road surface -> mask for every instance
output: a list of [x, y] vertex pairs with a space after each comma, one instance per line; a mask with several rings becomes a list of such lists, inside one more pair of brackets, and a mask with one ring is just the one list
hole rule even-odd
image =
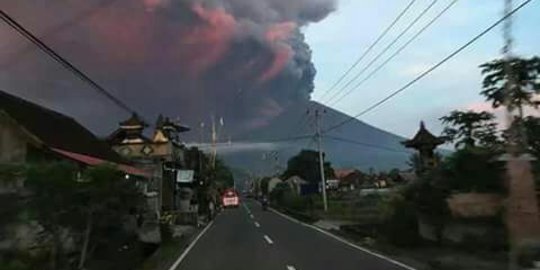
[[260, 205], [252, 201], [246, 201], [239, 209], [228, 209], [218, 216], [213, 224], [201, 237], [187, 253], [175, 270], [292, 270], [327, 270], [331, 269], [342, 270], [402, 270], [407, 269], [387, 260], [362, 251], [306, 226], [299, 224], [271, 211], [262, 211]]

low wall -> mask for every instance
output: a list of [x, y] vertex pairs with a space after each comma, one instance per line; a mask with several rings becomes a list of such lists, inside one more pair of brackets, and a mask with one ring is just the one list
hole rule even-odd
[[502, 210], [504, 199], [503, 195], [487, 193], [460, 193], [451, 195], [447, 200], [449, 208], [453, 216], [459, 218], [467, 218], [490, 217], [496, 216]]

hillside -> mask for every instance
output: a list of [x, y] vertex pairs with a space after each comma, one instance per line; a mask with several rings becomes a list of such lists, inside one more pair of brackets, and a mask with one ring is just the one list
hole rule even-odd
[[[300, 109], [287, 111], [275, 118], [268, 126], [255, 130], [241, 138], [237, 138], [234, 142], [249, 141], [251, 144], [240, 144], [236, 147], [231, 148], [223, 147], [218, 150], [220, 155], [230, 166], [257, 174], [268, 174], [285, 167], [288, 159], [302, 149], [307, 148], [315, 149], [316, 145], [312, 138], [300, 139], [294, 141], [278, 142], [273, 142], [273, 140], [284, 138], [295, 137], [299, 135], [312, 134], [314, 128], [304, 120], [302, 125], [299, 125], [301, 119], [306, 112], [305, 107]], [[327, 160], [331, 161], [336, 168], [351, 167], [362, 169], [374, 168], [376, 170], [385, 170], [393, 168], [405, 168], [411, 152], [404, 148], [400, 143], [404, 138], [377, 128], [358, 120], [354, 120], [326, 135], [330, 137], [336, 137], [361, 142], [366, 144], [353, 144], [328, 138], [324, 139], [323, 146], [327, 156]], [[348, 118], [345, 114], [312, 101], [309, 107], [326, 112], [322, 120], [324, 129]], [[263, 160], [264, 154], [275, 150], [277, 159]], [[255, 144], [250, 142], [260, 142]]]

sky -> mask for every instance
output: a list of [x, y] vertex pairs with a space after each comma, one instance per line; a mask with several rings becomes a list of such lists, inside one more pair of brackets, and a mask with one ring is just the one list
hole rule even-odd
[[[15, 18], [119, 98], [144, 114], [151, 123], [160, 112], [195, 127], [212, 113], [225, 118], [227, 128], [237, 121], [236, 127], [246, 133], [257, 127], [266, 125], [282, 113], [303, 103], [311, 91], [314, 76], [314, 90], [311, 99], [326, 104], [323, 94], [364, 51], [410, 0], [115, 0], [73, 0], [62, 2], [51, 0], [0, 0], [0, 7]], [[455, 109], [490, 109], [480, 95], [481, 81], [479, 65], [498, 57], [502, 46], [501, 29], [497, 28], [422, 80], [388, 102], [359, 119], [372, 125], [408, 138], [415, 133], [422, 119], [436, 135], [442, 130], [438, 118]], [[0, 24], [0, 88], [74, 117], [100, 135], [109, 134], [127, 115], [23, 39], [5, 24]], [[350, 95], [332, 107], [351, 115], [356, 114], [401, 86], [475, 36], [502, 16], [503, 0], [459, 0], [454, 6], [378, 73]], [[533, 1], [517, 13], [514, 26], [515, 54], [526, 57], [540, 54], [540, 35], [535, 34], [540, 23], [540, 1]], [[432, 0], [416, 0], [408, 12], [350, 75], [355, 74], [405, 28]], [[378, 61], [384, 60], [453, 0], [438, 0], [431, 10]]]
[[[410, 137], [417, 131], [419, 121], [423, 120], [433, 133], [440, 134], [442, 127], [438, 119], [454, 109], [491, 109], [480, 95], [482, 77], [478, 66], [501, 56], [502, 38], [502, 28], [498, 27], [428, 76], [388, 102], [360, 118], [368, 123], [399, 135]], [[503, 1], [491, 0], [459, 0], [456, 4], [385, 67], [369, 80], [333, 107], [350, 115], [356, 114], [405, 84], [467, 42], [501, 17], [503, 8]], [[317, 72], [313, 99], [322, 103], [327, 103], [332, 94], [323, 95], [370, 45], [390, 22], [405, 8], [409, 1], [399, 0], [341, 0], [336, 11], [323, 21], [310, 25], [304, 29], [307, 41], [313, 51], [313, 59]], [[514, 54], [527, 57], [540, 54], [540, 36], [537, 31], [540, 24], [540, 1], [533, 1], [515, 15], [513, 33], [515, 40]], [[352, 78], [407, 26], [422, 10], [430, 4], [432, 0], [417, 0], [405, 15], [379, 44], [363, 60], [347, 78]], [[448, 4], [452, 0], [439, 0], [427, 14], [394, 46], [373, 67], [383, 61], [404, 43]], [[331, 93], [341, 88], [337, 87]]]

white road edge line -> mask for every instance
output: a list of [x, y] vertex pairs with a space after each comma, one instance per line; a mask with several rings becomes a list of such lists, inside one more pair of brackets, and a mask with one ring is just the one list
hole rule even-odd
[[258, 222], [254, 222], [254, 224], [257, 228], [261, 226], [260, 225]]
[[270, 238], [269, 236], [265, 235], [264, 234], [264, 238], [268, 243], [268, 244], [272, 245], [273, 243], [273, 242]]
[[294, 266], [288, 265], [286, 266], [287, 270], [296, 270]]
[[268, 208], [273, 212], [288, 220], [313, 229], [330, 237], [351, 247], [367, 253], [390, 262], [403, 268], [409, 270], [417, 270], [417, 269], [386, 256], [367, 249], [354, 244], [347, 240], [315, 226], [305, 223], [294, 218], [284, 214], [272, 208]]
[[202, 236], [206, 233], [209, 228], [213, 225], [214, 221], [211, 221], [197, 236], [190, 244], [186, 249], [169, 269], [170, 270], [175, 270], [180, 264], [191, 250]]

